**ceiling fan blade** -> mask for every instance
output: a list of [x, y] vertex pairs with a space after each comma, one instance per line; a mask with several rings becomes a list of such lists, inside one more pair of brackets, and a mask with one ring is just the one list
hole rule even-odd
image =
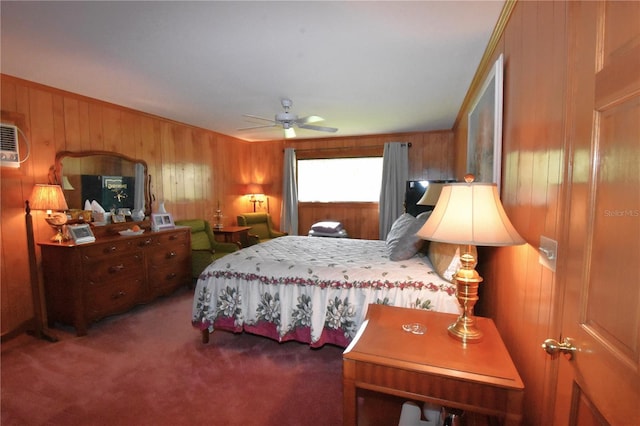
[[244, 117], [256, 119], [260, 120], [267, 121], [275, 123], [276, 122], [272, 119], [262, 117], [248, 114], [243, 114]]
[[249, 130], [253, 129], [266, 128], [277, 127], [277, 124], [273, 123], [275, 124], [271, 124], [254, 126], [240, 128], [236, 129], [240, 131], [245, 130]]
[[300, 129], [301, 128], [312, 130], [327, 132], [335, 132], [339, 129], [330, 127], [320, 126], [306, 124], [304, 125], [299, 125]]
[[296, 135], [295, 130], [291, 127], [287, 128], [285, 128], [284, 131], [285, 138], [292, 138], [296, 137]]
[[325, 120], [323, 118], [318, 116], [313, 115], [311, 116], [303, 117], [299, 119], [296, 120], [296, 123], [300, 126], [308, 124], [320, 122]]

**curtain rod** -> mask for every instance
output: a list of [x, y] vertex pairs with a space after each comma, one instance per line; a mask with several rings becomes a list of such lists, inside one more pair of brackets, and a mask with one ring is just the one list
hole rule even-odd
[[[319, 151], [332, 150], [356, 149], [381, 148], [385, 147], [382, 145], [369, 145], [365, 146], [361, 146], [341, 147], [332, 147], [316, 148], [296, 149], [294, 148], [296, 152], [314, 151], [315, 152]], [[412, 143], [401, 143], [402, 146], [406, 145], [410, 148], [412, 147]]]

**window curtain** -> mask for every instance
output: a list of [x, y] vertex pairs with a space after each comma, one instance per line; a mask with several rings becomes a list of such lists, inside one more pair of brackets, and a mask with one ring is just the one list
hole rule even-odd
[[298, 201], [296, 175], [296, 156], [294, 148], [286, 148], [284, 152], [283, 188], [282, 195], [283, 193], [280, 226], [282, 231], [286, 232], [290, 235], [298, 235]]
[[383, 157], [383, 171], [379, 207], [379, 239], [386, 240], [387, 235], [393, 223], [403, 212], [404, 197], [406, 182], [408, 179], [408, 143], [391, 142], [393, 143], [385, 143]]

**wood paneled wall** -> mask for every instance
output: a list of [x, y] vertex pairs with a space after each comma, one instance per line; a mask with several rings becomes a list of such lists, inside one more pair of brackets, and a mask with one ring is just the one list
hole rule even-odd
[[[323, 147], [339, 145], [349, 149], [360, 146], [381, 146], [388, 141], [411, 142], [409, 174], [412, 179], [436, 179], [453, 177], [453, 135], [452, 131], [390, 135], [285, 141], [280, 140], [252, 143], [87, 97], [5, 75], [0, 75], [2, 122], [16, 123], [29, 139], [31, 151], [28, 159], [18, 169], [0, 168], [1, 200], [0, 218], [1, 282], [1, 331], [3, 335], [22, 329], [33, 314], [30, 294], [24, 209], [24, 202], [29, 196], [34, 183], [48, 183], [48, 174], [58, 151], [102, 150], [116, 152], [147, 161], [152, 181], [152, 192], [155, 198], [154, 212], [162, 200], [175, 219], [202, 217], [212, 220], [218, 204], [225, 216], [223, 222], [228, 225], [235, 224], [237, 214], [253, 210], [253, 206], [244, 194], [244, 186], [249, 183], [262, 183], [269, 200], [257, 208], [271, 212], [275, 225], [279, 227], [282, 180], [283, 148], [292, 145], [312, 151]], [[365, 238], [378, 238], [377, 204], [364, 209], [358, 205], [342, 205], [339, 209], [331, 208], [332, 216], [347, 223], [353, 235]], [[311, 212], [302, 209], [300, 220], [302, 232], [306, 233], [311, 223], [328, 217], [321, 206]], [[45, 240], [53, 234], [44, 221], [40, 212], [33, 212], [36, 241]], [[27, 147], [21, 143], [20, 147], [23, 157]]]
[[[539, 346], [547, 337], [560, 338], [556, 306], [559, 294], [555, 273], [539, 265], [537, 248], [542, 235], [555, 239], [562, 245], [562, 240], [563, 186], [565, 135], [566, 76], [568, 43], [567, 38], [567, 10], [565, 2], [519, 1], [514, 4], [507, 4], [507, 8], [514, 6], [510, 17], [495, 43], [488, 52], [487, 69], [480, 70], [478, 82], [468, 95], [469, 102], [478, 94], [478, 87], [499, 55], [504, 54], [504, 99], [501, 197], [509, 218], [528, 244], [510, 248], [483, 248], [480, 252], [478, 269], [485, 280], [481, 288], [480, 313], [494, 319], [525, 383], [525, 424], [552, 424], [552, 405], [555, 379], [553, 363]], [[457, 156], [456, 173], [463, 173], [466, 162], [467, 115], [470, 109], [468, 104], [461, 110], [454, 130]]]

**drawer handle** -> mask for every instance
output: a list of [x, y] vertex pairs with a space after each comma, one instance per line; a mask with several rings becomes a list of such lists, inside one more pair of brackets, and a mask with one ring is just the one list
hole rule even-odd
[[152, 239], [148, 238], [150, 239], [147, 239], [139, 243], [139, 246], [146, 246], [151, 244], [152, 243]]
[[169, 274], [168, 274], [166, 278], [168, 279], [166, 280], [171, 280], [175, 278], [178, 275], [175, 273], [171, 273]]
[[117, 247], [115, 246], [111, 246], [104, 249], [105, 254], [106, 253], [112, 253], [116, 251], [117, 249]]
[[124, 265], [120, 264], [121, 265], [112, 266], [109, 268], [109, 272], [112, 273], [117, 273], [123, 270], [124, 269]]
[[177, 235], [170, 235], [169, 238], [171, 240], [176, 240], [178, 238]]
[[176, 253], [172, 251], [172, 252], [167, 253], [166, 258], [169, 259], [170, 259], [177, 256], [177, 254]]
[[121, 298], [127, 295], [126, 294], [126, 293], [122, 291], [117, 292], [119, 293], [113, 294], [111, 298], [114, 300]]

